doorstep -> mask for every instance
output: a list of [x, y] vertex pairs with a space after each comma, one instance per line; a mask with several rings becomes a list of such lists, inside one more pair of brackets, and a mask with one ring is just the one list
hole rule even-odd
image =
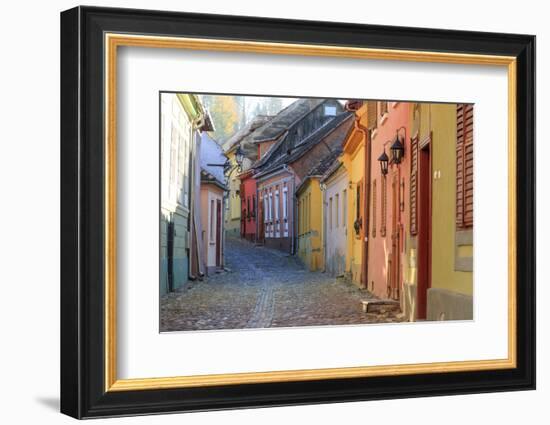
[[368, 313], [377, 313], [396, 312], [400, 312], [400, 304], [398, 301], [389, 299], [373, 299], [369, 300], [363, 300], [361, 301], [363, 308], [363, 312]]

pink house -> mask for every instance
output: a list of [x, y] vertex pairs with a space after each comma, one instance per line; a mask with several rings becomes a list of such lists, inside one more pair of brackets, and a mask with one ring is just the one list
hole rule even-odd
[[225, 162], [226, 158], [221, 147], [204, 132], [201, 139], [200, 157], [200, 214], [201, 234], [199, 248], [202, 252], [201, 258], [203, 269], [208, 275], [224, 267], [224, 234], [223, 229], [224, 215], [223, 201], [226, 190], [225, 179], [223, 168], [218, 165]]
[[[371, 103], [376, 105], [376, 126], [371, 131], [370, 186], [370, 220], [368, 232], [368, 249], [367, 288], [377, 296], [402, 301], [404, 274], [404, 252], [405, 230], [409, 228], [409, 207], [408, 203], [410, 187], [410, 142], [409, 109], [411, 104], [406, 102], [395, 102], [379, 101]], [[392, 161], [392, 149], [397, 137], [403, 146], [404, 154], [400, 161]], [[387, 173], [383, 172], [381, 164], [385, 152], [388, 160]]]

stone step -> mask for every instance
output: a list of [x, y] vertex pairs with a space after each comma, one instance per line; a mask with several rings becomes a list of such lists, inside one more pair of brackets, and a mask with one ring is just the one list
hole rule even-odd
[[363, 312], [368, 313], [377, 313], [396, 312], [400, 312], [400, 304], [398, 301], [389, 299], [374, 299], [370, 300], [362, 300]]

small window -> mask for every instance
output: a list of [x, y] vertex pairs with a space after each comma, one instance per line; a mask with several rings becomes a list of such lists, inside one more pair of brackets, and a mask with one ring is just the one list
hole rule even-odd
[[329, 200], [329, 228], [332, 229], [333, 227], [333, 200], [332, 196]]
[[330, 106], [326, 105], [324, 108], [324, 115], [327, 116], [335, 116], [336, 114], [336, 106]]
[[288, 197], [287, 199], [288, 194], [286, 186], [283, 189], [283, 219], [285, 219], [286, 220], [288, 216]]
[[339, 227], [339, 220], [340, 222], [339, 215], [339, 194], [336, 194], [335, 197], [335, 227]]

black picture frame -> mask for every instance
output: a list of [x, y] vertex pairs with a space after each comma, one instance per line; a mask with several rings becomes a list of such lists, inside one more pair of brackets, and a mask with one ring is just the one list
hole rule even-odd
[[[321, 403], [535, 389], [535, 36], [524, 35], [365, 25], [123, 9], [77, 7], [61, 13], [61, 332], [61, 412], [76, 418], [81, 418]], [[113, 32], [290, 43], [513, 56], [517, 59], [517, 367], [512, 369], [288, 382], [132, 391], [105, 392], [104, 298], [105, 242], [104, 196], [105, 156], [103, 143], [104, 121], [104, 32]]]

